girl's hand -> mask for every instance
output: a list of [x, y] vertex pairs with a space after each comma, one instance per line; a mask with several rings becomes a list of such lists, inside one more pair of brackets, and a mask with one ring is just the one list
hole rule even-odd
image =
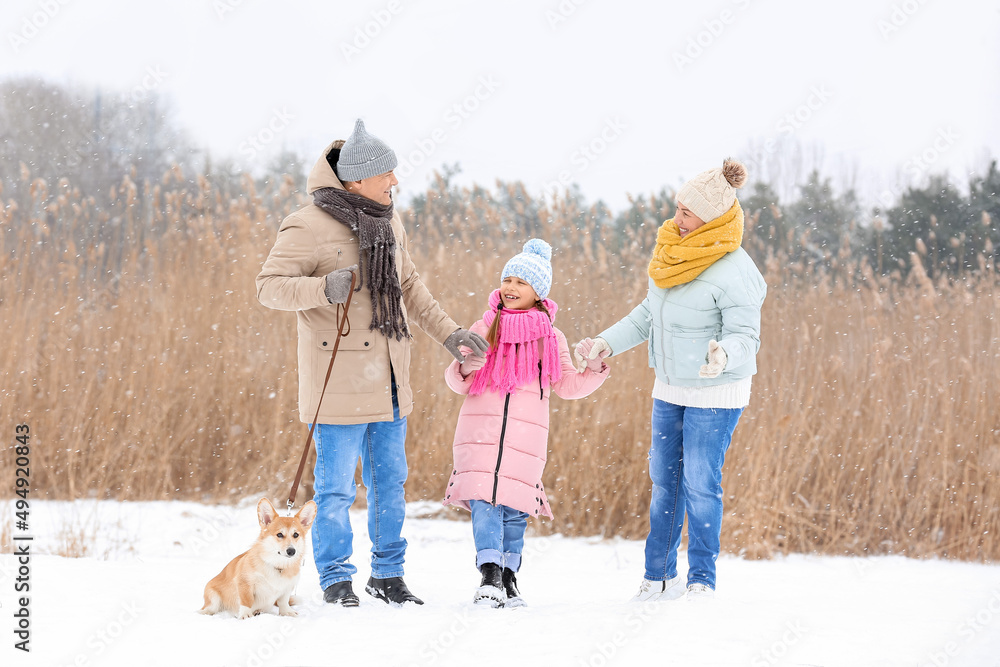
[[607, 342], [599, 337], [595, 339], [587, 338], [577, 344], [574, 351], [577, 371], [581, 373], [589, 367], [593, 372], [600, 372], [604, 364], [603, 359], [611, 354], [611, 349]]
[[459, 366], [460, 372], [464, 379], [474, 372], [484, 368], [486, 361], [486, 356], [478, 356], [471, 353], [464, 355], [464, 359]]

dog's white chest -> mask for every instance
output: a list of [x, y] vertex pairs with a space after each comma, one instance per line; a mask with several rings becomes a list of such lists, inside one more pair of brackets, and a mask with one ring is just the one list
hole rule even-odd
[[265, 574], [258, 580], [255, 592], [255, 597], [259, 600], [268, 604], [272, 604], [277, 600], [288, 596], [294, 589], [298, 577], [288, 577], [284, 576], [276, 569], [272, 568], [271, 571]]

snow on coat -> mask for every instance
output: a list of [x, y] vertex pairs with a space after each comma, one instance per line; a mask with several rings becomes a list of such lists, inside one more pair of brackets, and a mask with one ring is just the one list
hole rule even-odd
[[[583, 398], [595, 391], [610, 375], [606, 364], [596, 373], [587, 368], [582, 374], [576, 371], [564, 333], [553, 327], [557, 339], [562, 376], [560, 380], [540, 387], [539, 375], [510, 394], [489, 390], [478, 396], [468, 395], [475, 373], [463, 378], [456, 360], [446, 370], [446, 382], [453, 391], [466, 396], [459, 415], [454, 442], [454, 466], [443, 503], [469, 509], [469, 500], [476, 499], [521, 510], [531, 515], [553, 517], [541, 479], [547, 456], [547, 442], [549, 419], [549, 396], [552, 390], [563, 399]], [[488, 329], [482, 320], [472, 325], [471, 330], [485, 337]]]

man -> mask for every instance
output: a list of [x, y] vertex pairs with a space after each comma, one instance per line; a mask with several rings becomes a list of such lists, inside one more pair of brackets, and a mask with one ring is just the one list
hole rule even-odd
[[423, 603], [409, 591], [402, 578], [406, 541], [400, 536], [405, 511], [404, 490], [407, 470], [404, 445], [407, 415], [412, 411], [412, 392], [408, 383], [411, 340], [408, 318], [461, 361], [460, 345], [481, 357], [489, 347], [481, 337], [460, 328], [443, 310], [421, 282], [408, 252], [405, 230], [393, 204], [391, 188], [398, 183], [392, 171], [398, 165], [394, 151], [367, 131], [359, 118], [349, 139], [332, 143], [313, 168], [306, 183], [314, 203], [292, 213], [281, 224], [276, 241], [256, 281], [258, 299], [266, 307], [297, 312], [300, 419], [307, 424], [314, 418], [336, 337], [338, 305], [346, 301], [354, 271], [359, 285], [350, 305], [351, 332], [342, 338], [316, 429], [315, 497], [319, 512], [313, 526], [314, 556], [326, 602], [354, 607], [360, 603], [350, 584], [356, 569], [350, 562], [353, 535], [348, 512], [356, 496], [355, 471], [360, 456], [368, 503], [368, 530], [372, 545], [372, 574], [365, 591], [388, 603]]

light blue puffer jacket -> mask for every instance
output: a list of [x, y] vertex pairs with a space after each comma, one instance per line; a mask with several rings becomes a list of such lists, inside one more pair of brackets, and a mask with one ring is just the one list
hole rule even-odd
[[[756, 355], [760, 346], [761, 309], [766, 293], [766, 283], [751, 258], [741, 247], [717, 261], [691, 282], [669, 288], [659, 288], [650, 280], [647, 296], [630, 314], [599, 335], [612, 347], [612, 356], [620, 354], [644, 341], [648, 341], [649, 366], [655, 369], [657, 378], [668, 384], [688, 387], [721, 385], [738, 381], [756, 373]], [[711, 379], [699, 377], [699, 369], [706, 361], [709, 340], [719, 341], [728, 356], [727, 366], [720, 376]]]

